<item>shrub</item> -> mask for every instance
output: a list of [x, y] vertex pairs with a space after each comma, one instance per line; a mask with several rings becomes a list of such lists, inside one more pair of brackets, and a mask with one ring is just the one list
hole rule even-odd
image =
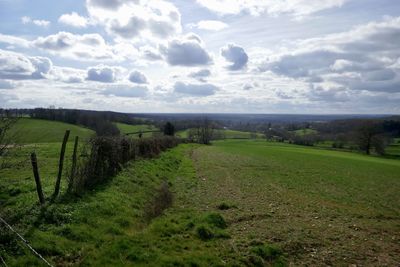
[[148, 158], [156, 156], [167, 149], [177, 146], [182, 140], [172, 137], [146, 138], [138, 140], [122, 137], [101, 137], [97, 136], [89, 140], [85, 147], [76, 169], [76, 173], [74, 181], [71, 186], [71, 191], [78, 194], [82, 193], [85, 189], [90, 189], [97, 185], [106, 181], [117, 174], [127, 162], [141, 157]]

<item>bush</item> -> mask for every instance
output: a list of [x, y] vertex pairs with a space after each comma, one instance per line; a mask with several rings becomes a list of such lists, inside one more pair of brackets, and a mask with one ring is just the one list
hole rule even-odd
[[78, 194], [83, 192], [86, 189], [90, 189], [97, 185], [106, 181], [117, 174], [127, 162], [141, 157], [150, 158], [158, 155], [167, 149], [177, 146], [182, 140], [173, 137], [145, 138], [139, 140], [122, 137], [101, 137], [97, 136], [89, 140], [85, 147], [79, 162], [77, 166], [75, 178], [73, 182], [70, 186], [70, 191]]

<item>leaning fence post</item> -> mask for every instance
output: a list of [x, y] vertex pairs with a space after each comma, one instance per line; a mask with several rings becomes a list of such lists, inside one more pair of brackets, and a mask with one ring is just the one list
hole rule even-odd
[[64, 158], [66, 146], [70, 132], [70, 130], [66, 130], [63, 141], [61, 149], [60, 157], [59, 162], [59, 167], [58, 174], [55, 186], [53, 197], [54, 198], [58, 196], [60, 190], [60, 186], [62, 173]]
[[77, 155], [78, 142], [79, 138], [77, 135], [75, 138], [75, 140], [73, 154], [72, 158], [72, 162], [70, 178], [68, 187], [68, 191], [70, 191], [72, 190], [75, 176], [76, 169]]
[[31, 162], [33, 170], [36, 186], [37, 191], [40, 203], [43, 204], [45, 203], [45, 199], [43, 194], [41, 182], [38, 169], [37, 160], [35, 152], [32, 152], [31, 155]]

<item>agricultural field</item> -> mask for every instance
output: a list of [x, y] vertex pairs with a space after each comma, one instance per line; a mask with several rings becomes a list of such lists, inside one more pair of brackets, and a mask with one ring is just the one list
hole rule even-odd
[[[66, 175], [62, 178], [62, 198], [41, 208], [38, 203], [29, 160], [29, 152], [36, 150], [45, 195], [49, 197], [54, 187], [60, 143], [33, 143], [17, 149], [9, 166], [0, 170], [0, 212], [32, 245], [36, 250], [53, 264], [59, 266], [224, 266], [346, 265], [353, 264], [359, 265], [393, 266], [400, 261], [399, 247], [400, 231], [400, 161], [350, 153], [255, 140], [221, 140], [209, 145], [183, 144], [162, 154], [158, 158], [135, 161], [125, 166], [124, 170], [110, 181], [79, 197], [65, 197]], [[41, 262], [3, 227], [1, 233], [0, 251], [9, 266], [40, 266]], [[168, 183], [174, 197], [173, 205], [159, 217], [147, 219], [148, 204], [164, 181]], [[72, 147], [69, 143], [66, 154], [66, 170], [70, 165]]]
[[301, 136], [303, 136], [312, 134], [316, 134], [319, 132], [313, 129], [307, 128], [303, 128], [305, 129], [301, 129], [293, 131], [296, 135]]
[[[154, 134], [151, 132], [147, 132], [146, 134], [146, 131], [159, 131], [161, 130], [152, 125], [145, 125], [147, 124], [139, 125], [133, 125], [121, 123], [116, 123], [116, 124], [118, 128], [121, 132], [122, 134], [126, 134], [140, 132], [145, 132], [141, 135], [144, 137], [150, 137]], [[137, 135], [133, 135], [132, 137], [137, 137]]]
[[[222, 133], [220, 135], [227, 139], [252, 139], [252, 138], [256, 139], [260, 139], [264, 138], [264, 135], [260, 133], [254, 133], [242, 131], [232, 130], [216, 130], [220, 133]], [[177, 136], [179, 136], [183, 138], [187, 138], [189, 130], [183, 130], [185, 131], [181, 131], [177, 132]]]
[[6, 133], [14, 138], [12, 140], [20, 144], [45, 143], [61, 142], [67, 129], [71, 131], [70, 136], [70, 140], [73, 140], [73, 137], [78, 136], [83, 139], [86, 139], [93, 135], [94, 135], [94, 131], [90, 129], [66, 123], [54, 121], [45, 120], [28, 118], [19, 118], [17, 122], [9, 132]]

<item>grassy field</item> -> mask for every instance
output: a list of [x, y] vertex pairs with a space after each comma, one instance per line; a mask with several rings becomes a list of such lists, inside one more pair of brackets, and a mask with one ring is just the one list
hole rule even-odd
[[[145, 125], [147, 124], [139, 125], [132, 125], [121, 123], [116, 123], [117, 126], [123, 135], [124, 134], [138, 132], [143, 131], [141, 132], [150, 131], [159, 131], [159, 129], [152, 125]], [[143, 137], [150, 137], [154, 134], [152, 133], [143, 133]]]
[[61, 122], [44, 120], [27, 118], [20, 118], [8, 134], [15, 137], [16, 142], [21, 144], [44, 143], [61, 142], [64, 136], [66, 130], [71, 130], [70, 137], [70, 142], [76, 136], [83, 138], [87, 138], [94, 134], [94, 131], [86, 128], [75, 125], [65, 123]]
[[[349, 153], [254, 140], [223, 140], [208, 146], [185, 144], [164, 153], [159, 158], [135, 162], [129, 165], [114, 179], [79, 198], [62, 198], [56, 203], [40, 208], [37, 204], [37, 197], [28, 159], [29, 151], [36, 149], [45, 192], [48, 197], [53, 189], [60, 143], [47, 143], [22, 147], [14, 153], [14, 167], [0, 170], [0, 213], [21, 232], [42, 255], [58, 266], [228, 266], [299, 265], [318, 266], [322, 265], [345, 266], [351, 265], [394, 266], [400, 261], [400, 161]], [[2, 228], [0, 232], [0, 252], [9, 266], [35, 266], [40, 264], [36, 258]], [[167, 180], [174, 195], [174, 205], [160, 217], [149, 221], [144, 219], [147, 204], [163, 181]], [[68, 145], [66, 159], [70, 158], [72, 146]]]
[[319, 132], [313, 129], [305, 128], [303, 129], [301, 129], [293, 131], [296, 135], [301, 136], [309, 135], [310, 134], [315, 134]]
[[[228, 139], [251, 139], [252, 137], [252, 133], [248, 132], [233, 130], [222, 130], [222, 132], [225, 138]], [[177, 132], [177, 135], [183, 138], [187, 138], [189, 130], [183, 130], [185, 131], [181, 131]], [[255, 135], [257, 139], [261, 139], [264, 138], [263, 134], [259, 133], [256, 133]]]

